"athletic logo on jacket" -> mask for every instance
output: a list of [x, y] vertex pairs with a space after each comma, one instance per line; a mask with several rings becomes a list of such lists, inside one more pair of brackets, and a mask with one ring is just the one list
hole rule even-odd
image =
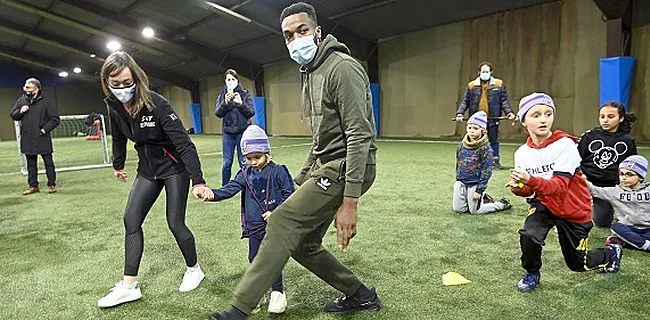
[[327, 191], [328, 190], [332, 183], [330, 179], [326, 177], [321, 177], [316, 181], [316, 185], [325, 191]]
[[140, 127], [141, 128], [155, 127], [156, 125], [155, 121], [153, 120], [153, 116], [142, 116], [141, 120]]
[[606, 169], [611, 165], [617, 163], [619, 156], [624, 155], [628, 149], [627, 145], [623, 142], [618, 142], [612, 147], [606, 146], [602, 140], [594, 140], [589, 144], [588, 149], [593, 155], [593, 159], [594, 163], [598, 168], [602, 169]]

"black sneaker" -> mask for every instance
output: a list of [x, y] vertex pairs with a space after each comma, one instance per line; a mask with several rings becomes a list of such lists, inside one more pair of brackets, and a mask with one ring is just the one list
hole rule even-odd
[[206, 319], [208, 320], [224, 320], [231, 319], [225, 312], [221, 312], [219, 313], [215, 313], [211, 315]]
[[381, 301], [376, 293], [376, 288], [370, 288], [374, 296], [372, 299], [366, 302], [360, 302], [355, 298], [351, 296], [343, 296], [335, 299], [326, 304], [324, 308], [324, 312], [328, 313], [339, 314], [345, 314], [353, 312], [366, 310], [373, 311], [378, 311], [381, 309], [382, 305]]
[[211, 314], [207, 320], [243, 320], [247, 318], [240, 313], [238, 312], [233, 312], [233, 309], [229, 310]]
[[501, 203], [504, 204], [504, 210], [510, 209], [512, 207], [511, 203], [508, 198], [502, 197], [500, 200]]

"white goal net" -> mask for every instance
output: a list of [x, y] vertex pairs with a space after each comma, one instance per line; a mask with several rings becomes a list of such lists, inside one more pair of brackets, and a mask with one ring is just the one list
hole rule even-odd
[[[105, 127], [105, 119], [103, 115], [97, 114], [91, 115], [76, 115], [60, 116], [61, 121], [58, 127], [53, 130], [51, 134], [54, 151], [54, 161], [57, 172], [90, 169], [111, 166], [111, 160], [109, 156]], [[20, 130], [21, 123], [16, 120], [15, 125], [16, 137], [20, 162], [20, 169], [23, 174], [27, 174], [26, 158], [20, 150], [21, 135]], [[39, 173], [44, 173], [44, 170], [39, 170]], [[42, 163], [38, 166], [42, 168]]]

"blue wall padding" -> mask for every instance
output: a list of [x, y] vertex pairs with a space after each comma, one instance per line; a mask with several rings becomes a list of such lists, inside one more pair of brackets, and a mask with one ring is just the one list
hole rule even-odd
[[201, 104], [199, 103], [191, 103], [190, 106], [190, 112], [194, 130], [195, 135], [196, 134], [201, 134], [203, 130], [202, 129], [202, 121]]
[[628, 110], [629, 108], [629, 103], [630, 91], [632, 80], [632, 73], [636, 59], [632, 57], [612, 57], [600, 59], [600, 105], [612, 100], [623, 103]]
[[371, 94], [372, 98], [373, 110], [375, 123], [376, 135], [378, 136], [380, 132], [379, 123], [380, 101], [380, 87], [379, 83], [371, 83], [370, 86]]
[[262, 129], [266, 131], [266, 116], [265, 101], [265, 97], [255, 97], [253, 98], [255, 109], [255, 114], [253, 118], [255, 124], [262, 128]]

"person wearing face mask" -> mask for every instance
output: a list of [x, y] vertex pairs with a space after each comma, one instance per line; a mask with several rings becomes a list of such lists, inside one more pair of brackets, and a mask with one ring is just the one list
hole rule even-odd
[[133, 141], [139, 158], [137, 172], [126, 206], [123, 219], [125, 230], [125, 253], [124, 276], [107, 295], [98, 300], [98, 307], [106, 308], [137, 300], [142, 297], [139, 284], [136, 280], [143, 251], [144, 243], [142, 225], [146, 216], [164, 187], [166, 194], [166, 216], [168, 225], [176, 240], [186, 264], [187, 268], [179, 288], [182, 293], [196, 289], [205, 276], [198, 263], [194, 236], [185, 223], [186, 208], [190, 179], [193, 184], [192, 192], [198, 199], [198, 190], [202, 190], [205, 184], [197, 151], [178, 116], [164, 97], [150, 90], [148, 77], [128, 53], [119, 51], [113, 53], [105, 60], [101, 70], [101, 83], [109, 113], [111, 125], [114, 176], [124, 183], [129, 179], [124, 167], [127, 153], [127, 140]]
[[29, 187], [22, 194], [27, 195], [38, 193], [39, 189], [37, 161], [37, 156], [41, 155], [45, 165], [47, 179], [48, 191], [50, 194], [56, 192], [56, 177], [55, 166], [52, 158], [53, 148], [50, 134], [60, 123], [59, 113], [55, 104], [41, 94], [41, 82], [35, 78], [27, 79], [23, 88], [24, 94], [16, 101], [15, 105], [10, 114], [15, 121], [20, 121], [21, 138], [20, 149], [27, 159], [28, 177], [28, 181]]
[[345, 295], [326, 303], [323, 312], [341, 314], [364, 310], [377, 311], [383, 306], [374, 288], [368, 288], [353, 273], [322, 246], [322, 240], [333, 220], [335, 221], [338, 247], [345, 253], [351, 239], [355, 237], [359, 197], [368, 191], [374, 181], [376, 173], [376, 146], [371, 96], [368, 77], [362, 65], [350, 55], [348, 48], [331, 35], [323, 37], [315, 10], [309, 3], [297, 2], [284, 9], [281, 15], [282, 32], [291, 58], [299, 64], [302, 80], [302, 103], [303, 111], [313, 138], [313, 143], [305, 163], [294, 179], [297, 188], [289, 198], [274, 210], [258, 253], [241, 280], [234, 294], [232, 305], [228, 310], [210, 315], [210, 319], [247, 319], [269, 287], [291, 257], [328, 284]]
[[223, 119], [222, 124], [222, 152], [223, 156], [222, 175], [222, 186], [224, 186], [230, 181], [232, 172], [231, 171], [234, 155], [234, 150], [237, 149], [238, 161], [240, 169], [244, 160], [240, 146], [242, 134], [250, 124], [250, 120], [255, 114], [253, 98], [249, 91], [240, 86], [237, 72], [232, 69], [228, 69], [224, 75], [226, 87], [222, 91], [217, 98], [215, 112], [216, 116]]
[[469, 111], [469, 117], [479, 111], [484, 111], [488, 116], [488, 137], [493, 151], [494, 165], [494, 169], [503, 169], [500, 160], [500, 154], [498, 136], [499, 127], [498, 121], [494, 119], [506, 114], [507, 118], [512, 120], [516, 117], [509, 102], [506, 88], [502, 80], [492, 76], [493, 69], [491, 63], [484, 61], [479, 64], [478, 69], [478, 77], [469, 83], [465, 90], [461, 103], [457, 111], [457, 120], [462, 120], [466, 111]]

